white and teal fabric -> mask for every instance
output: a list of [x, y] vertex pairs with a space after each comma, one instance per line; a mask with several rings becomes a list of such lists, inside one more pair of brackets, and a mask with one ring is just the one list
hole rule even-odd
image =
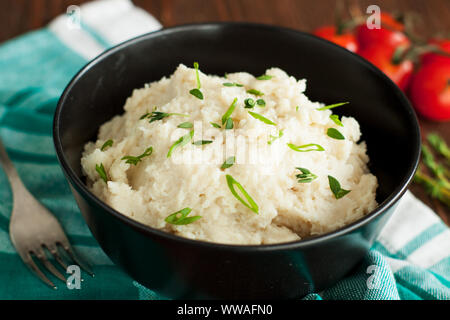
[[[35, 197], [55, 214], [62, 224], [79, 255], [91, 264], [96, 274], [95, 278], [86, 277], [80, 289], [68, 290], [62, 282], [58, 290], [48, 288], [32, 275], [20, 259], [10, 241], [8, 233], [9, 218], [12, 210], [12, 195], [5, 173], [0, 169], [0, 299], [159, 299], [159, 295], [134, 281], [113, 264], [100, 248], [84, 223], [57, 161], [52, 140], [52, 124], [53, 114], [59, 97], [67, 83], [83, 65], [109, 47], [134, 36], [159, 29], [160, 25], [154, 18], [127, 0], [101, 0], [68, 9], [74, 14], [57, 17], [47, 28], [29, 33], [0, 45], [0, 135], [24, 183]], [[308, 295], [305, 299], [450, 299], [450, 232], [447, 226], [427, 207], [408, 192], [402, 200], [397, 210], [364, 260], [354, 273], [327, 290]]]

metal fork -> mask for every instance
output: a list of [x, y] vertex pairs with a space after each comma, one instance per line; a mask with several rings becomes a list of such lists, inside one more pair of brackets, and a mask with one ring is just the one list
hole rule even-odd
[[[66, 271], [69, 265], [65, 262], [74, 262], [92, 276], [94, 275], [90, 268], [76, 256], [62, 228], [56, 218], [42, 205], [33, 197], [23, 184], [6, 151], [0, 138], [0, 161], [11, 185], [13, 196], [13, 209], [10, 220], [9, 231], [11, 240], [19, 255], [32, 272], [44, 282], [55, 289], [57, 288], [54, 284], [41, 270], [35, 262], [33, 256], [37, 259], [49, 272], [62, 281], [67, 281], [63, 274], [49, 261], [47, 251], [48, 251], [57, 263]], [[60, 252], [66, 252], [64, 259]]]

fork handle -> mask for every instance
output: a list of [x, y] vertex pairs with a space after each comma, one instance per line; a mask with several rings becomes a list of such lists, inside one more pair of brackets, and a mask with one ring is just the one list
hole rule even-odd
[[16, 170], [7, 153], [1, 140], [0, 138], [0, 162], [9, 180], [13, 190], [13, 192], [16, 192], [24, 188], [24, 186]]

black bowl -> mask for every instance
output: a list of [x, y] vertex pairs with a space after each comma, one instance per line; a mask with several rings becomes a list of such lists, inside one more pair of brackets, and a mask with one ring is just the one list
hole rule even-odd
[[[213, 23], [179, 26], [144, 35], [121, 44], [100, 55], [81, 70], [68, 85], [59, 101], [54, 120], [54, 141], [58, 157], [82, 213], [91, 231], [107, 255], [135, 279], [149, 288], [170, 298], [297, 298], [330, 286], [350, 272], [362, 259], [403, 195], [417, 168], [420, 151], [420, 133], [415, 113], [400, 89], [379, 70], [361, 58], [331, 43], [302, 32], [271, 26], [242, 23]], [[123, 111], [124, 102], [134, 89], [173, 73], [179, 63], [191, 65], [198, 60], [204, 73], [222, 75], [226, 72], [246, 71], [258, 76], [270, 67], [279, 67], [297, 78], [307, 78], [307, 94], [312, 100], [327, 103], [350, 101], [349, 105], [336, 110], [342, 114], [355, 117], [361, 125], [362, 139], [367, 142], [370, 159], [370, 169], [378, 178], [377, 200], [379, 205], [374, 211], [354, 223], [330, 233], [301, 241], [272, 245], [250, 246], [225, 245], [185, 239], [141, 224], [116, 211], [101, 201], [87, 189], [81, 170], [80, 161], [83, 145], [95, 139], [100, 125]]]

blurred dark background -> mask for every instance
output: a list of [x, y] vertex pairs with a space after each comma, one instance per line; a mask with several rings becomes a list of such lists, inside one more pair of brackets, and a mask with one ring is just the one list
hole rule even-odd
[[[133, 0], [134, 4], [148, 11], [166, 27], [193, 22], [220, 21], [247, 21], [278, 25], [304, 31], [311, 31], [321, 26], [334, 23], [336, 6], [336, 0], [185, 0]], [[88, 1], [78, 0], [0, 0], [0, 43], [26, 32], [43, 27], [59, 14], [65, 13], [68, 6], [81, 4]], [[416, 31], [427, 38], [437, 35], [443, 35], [450, 38], [450, 0], [346, 0], [347, 7], [358, 7], [364, 13], [369, 5], [378, 5], [382, 11], [393, 13], [411, 13], [418, 18], [416, 22]], [[446, 223], [450, 226], [450, 210], [436, 200], [429, 197], [421, 186], [413, 184], [410, 189], [417, 196], [436, 211]], [[430, 132], [438, 132], [450, 145], [450, 122], [445, 123], [433, 122], [420, 118], [421, 129], [423, 136]]]

